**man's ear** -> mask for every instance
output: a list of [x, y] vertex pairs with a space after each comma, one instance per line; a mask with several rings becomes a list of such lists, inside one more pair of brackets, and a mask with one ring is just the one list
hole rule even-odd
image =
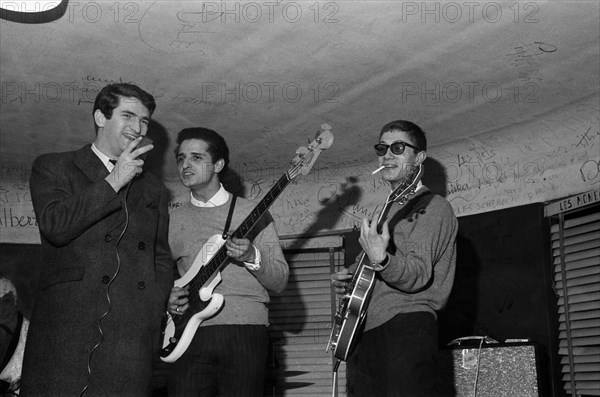
[[417, 156], [416, 160], [418, 164], [422, 164], [425, 160], [427, 157], [426, 151], [423, 150], [418, 153]]
[[215, 173], [220, 173], [223, 169], [225, 165], [225, 163], [223, 159], [220, 159], [215, 163], [214, 168]]
[[96, 124], [99, 128], [103, 128], [105, 124], [106, 120], [106, 118], [105, 116], [100, 109], [96, 109], [96, 110], [94, 113], [94, 119]]

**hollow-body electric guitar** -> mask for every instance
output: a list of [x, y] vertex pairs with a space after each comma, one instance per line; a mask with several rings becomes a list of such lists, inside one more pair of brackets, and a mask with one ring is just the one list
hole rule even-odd
[[[348, 288], [351, 293], [343, 296], [340, 300], [339, 308], [335, 316], [328, 345], [326, 351], [333, 350], [333, 355], [338, 360], [336, 368], [340, 360], [346, 361], [348, 356], [356, 342], [367, 313], [368, 306], [375, 282], [375, 272], [371, 265], [365, 252], [363, 251]], [[389, 195], [377, 221], [377, 230], [381, 234], [381, 228], [393, 203], [397, 202], [403, 204], [412, 195], [423, 173], [423, 166], [419, 165], [413, 169], [403, 182], [394, 189]]]
[[[174, 315], [168, 314], [163, 332], [163, 345], [159, 355], [163, 362], [174, 362], [187, 350], [200, 324], [205, 320], [215, 315], [223, 305], [224, 299], [222, 295], [213, 292], [217, 285], [221, 280], [221, 272], [229, 262], [226, 250], [223, 246], [226, 240], [220, 235], [214, 235], [205, 243], [188, 271], [180, 278], [175, 281], [174, 285], [178, 287], [189, 286], [189, 308], [181, 315]], [[300, 174], [305, 175], [309, 172], [321, 151], [330, 147], [333, 141], [333, 136], [330, 125], [323, 124], [316, 138], [306, 147], [301, 147], [296, 150], [297, 155], [292, 161], [292, 165], [270, 190], [254, 209], [231, 235], [231, 237], [245, 238], [256, 223], [290, 182]]]

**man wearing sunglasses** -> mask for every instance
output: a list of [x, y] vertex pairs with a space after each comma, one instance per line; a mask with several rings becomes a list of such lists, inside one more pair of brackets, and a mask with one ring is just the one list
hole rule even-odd
[[[359, 241], [376, 275], [375, 282], [362, 335], [347, 361], [347, 392], [349, 396], [438, 396], [444, 393], [436, 379], [435, 361], [438, 333], [436, 312], [446, 304], [453, 284], [456, 258], [456, 239], [458, 223], [450, 204], [442, 197], [431, 193], [419, 180], [414, 194], [403, 204], [399, 202], [392, 204], [381, 231], [377, 232], [378, 214], [371, 220], [363, 219]], [[379, 135], [379, 143], [374, 146], [381, 170], [381, 177], [390, 184], [391, 189], [402, 188], [405, 181], [417, 173], [410, 173], [426, 159], [426, 138], [422, 129], [410, 121], [398, 120], [385, 124]], [[346, 293], [350, 287], [348, 282], [358, 263], [354, 263], [350, 268], [332, 275], [332, 282], [338, 295]]]

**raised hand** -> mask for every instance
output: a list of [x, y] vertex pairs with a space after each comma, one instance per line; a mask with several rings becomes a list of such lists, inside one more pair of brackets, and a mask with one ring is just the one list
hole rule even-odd
[[154, 148], [152, 144], [140, 148], [136, 148], [143, 138], [141, 136], [131, 141], [118, 158], [113, 170], [105, 179], [113, 188], [117, 193], [132, 180], [137, 175], [142, 172], [144, 161], [138, 157]]

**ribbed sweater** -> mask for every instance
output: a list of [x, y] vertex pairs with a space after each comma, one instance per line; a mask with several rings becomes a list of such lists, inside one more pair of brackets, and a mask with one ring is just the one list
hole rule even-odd
[[[267, 290], [278, 292], [283, 290], [287, 283], [289, 272], [271, 216], [266, 211], [248, 237], [259, 250], [261, 254], [261, 268], [256, 271], [249, 271], [243, 263], [231, 260], [221, 273], [222, 280], [217, 286], [214, 292], [224, 295], [223, 308], [217, 315], [204, 321], [201, 326], [228, 324], [251, 324], [268, 325], [268, 308], [269, 296]], [[179, 274], [184, 274], [191, 266], [198, 253], [206, 241], [215, 234], [222, 234], [231, 201], [231, 194], [229, 200], [223, 205], [215, 207], [198, 207], [188, 202], [172, 211], [170, 219], [169, 240], [172, 254], [177, 263]], [[230, 229], [233, 233], [255, 206], [252, 201], [238, 197], [236, 203]]]
[[[391, 240], [387, 250], [390, 258], [387, 267], [378, 274], [369, 306], [364, 331], [372, 329], [384, 323], [398, 314], [423, 311], [430, 312], [437, 317], [436, 312], [444, 307], [450, 294], [454, 280], [456, 260], [456, 237], [458, 229], [458, 222], [450, 205], [445, 199], [437, 195], [425, 197], [401, 219], [396, 216], [403, 207], [395, 203], [388, 216]], [[413, 200], [420, 197], [429, 190], [424, 186]]]

